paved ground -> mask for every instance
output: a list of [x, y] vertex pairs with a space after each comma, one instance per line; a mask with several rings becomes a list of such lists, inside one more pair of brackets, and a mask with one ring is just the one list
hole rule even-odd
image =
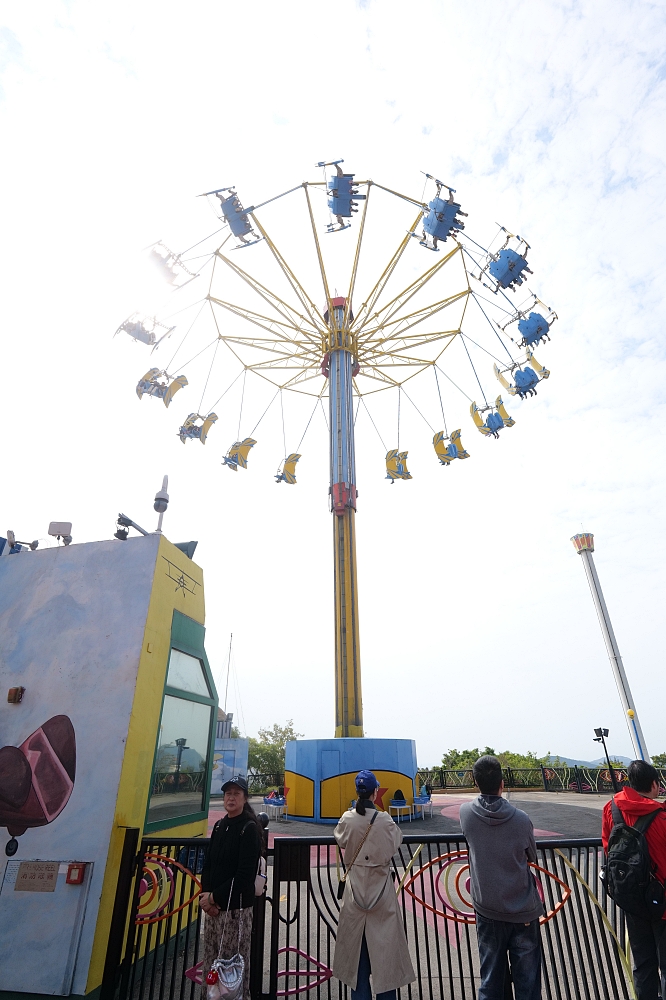
[[[537, 837], [584, 838], [601, 836], [601, 811], [610, 794], [593, 794], [583, 795], [567, 792], [510, 792], [504, 794], [513, 804], [527, 812], [532, 819]], [[429, 834], [460, 834], [459, 815], [460, 805], [474, 797], [474, 793], [462, 793], [453, 795], [433, 795], [433, 816], [424, 820], [405, 821], [401, 824], [405, 834], [412, 833], [416, 835], [422, 831]], [[269, 826], [270, 841], [276, 836], [332, 836], [334, 825], [320, 825], [288, 820], [284, 821], [272, 821]], [[209, 816], [209, 833], [214, 823], [225, 813], [220, 800], [212, 801]], [[261, 811], [264, 802], [259, 798], [250, 800], [257, 811]]]

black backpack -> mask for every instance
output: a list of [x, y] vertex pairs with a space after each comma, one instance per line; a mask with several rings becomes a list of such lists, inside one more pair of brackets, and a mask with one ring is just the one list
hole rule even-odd
[[609, 837], [606, 863], [600, 874], [608, 893], [620, 908], [630, 914], [651, 919], [660, 919], [666, 908], [664, 887], [654, 874], [654, 866], [650, 856], [645, 835], [648, 828], [661, 810], [657, 809], [647, 815], [640, 817], [634, 827], [625, 823], [621, 812], [613, 799], [611, 803], [613, 826]]

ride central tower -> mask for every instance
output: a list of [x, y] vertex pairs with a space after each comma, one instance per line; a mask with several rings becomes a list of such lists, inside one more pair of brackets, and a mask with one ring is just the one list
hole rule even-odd
[[349, 326], [353, 317], [344, 297], [334, 297], [324, 316], [330, 330], [324, 342], [322, 371], [329, 379], [330, 477], [331, 508], [333, 516], [335, 632], [335, 737], [363, 737], [363, 730], [355, 526], [356, 500], [356, 481], [353, 402], [353, 380], [358, 371], [354, 338]]

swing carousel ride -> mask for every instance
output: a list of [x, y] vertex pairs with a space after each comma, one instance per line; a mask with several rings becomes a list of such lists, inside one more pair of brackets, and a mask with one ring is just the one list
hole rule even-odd
[[[296, 449], [282, 454], [275, 482], [294, 486], [306, 464], [300, 450], [317, 410], [326, 422], [330, 449], [330, 505], [334, 527], [336, 737], [363, 737], [355, 539], [356, 502], [355, 429], [361, 406], [382, 443], [388, 485], [411, 480], [407, 450], [401, 450], [398, 425], [395, 447], [387, 447], [371, 413], [376, 394], [391, 389], [397, 396], [398, 422], [403, 396], [430, 427], [435, 460], [447, 469], [479, 454], [469, 439], [476, 434], [494, 442], [517, 423], [516, 408], [527, 405], [550, 373], [534, 356], [548, 340], [556, 314], [527, 287], [529, 243], [501, 226], [487, 246], [467, 235], [465, 214], [453, 188], [427, 173], [421, 197], [404, 194], [371, 180], [358, 180], [337, 161], [316, 164], [323, 174], [252, 206], [245, 203], [234, 187], [219, 188], [203, 194], [223, 226], [186, 251], [175, 253], [160, 241], [148, 253], [170, 287], [167, 304], [153, 314], [132, 313], [117, 330], [162, 359], [138, 379], [137, 397], [153, 396], [167, 407], [185, 400], [196, 378], [200, 388], [176, 432], [183, 443], [209, 444], [221, 430], [215, 410], [235, 385], [240, 398], [238, 432], [221, 460], [228, 471], [249, 470], [253, 448], [261, 446], [258, 428], [267, 415], [281, 409], [284, 428], [284, 397], [310, 397], [309, 418]], [[447, 423], [445, 412], [452, 397], [464, 398], [465, 419]], [[421, 411], [440, 412], [442, 429], [436, 429]], [[382, 247], [391, 247], [385, 267], [377, 263]], [[252, 381], [264, 394], [258, 392], [252, 414]]]

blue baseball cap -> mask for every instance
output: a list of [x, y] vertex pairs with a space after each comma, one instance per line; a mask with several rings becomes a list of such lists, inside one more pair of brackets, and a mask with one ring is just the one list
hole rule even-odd
[[362, 770], [357, 774], [355, 781], [356, 789], [359, 795], [370, 796], [374, 790], [379, 787], [379, 783], [373, 772], [369, 770]]

